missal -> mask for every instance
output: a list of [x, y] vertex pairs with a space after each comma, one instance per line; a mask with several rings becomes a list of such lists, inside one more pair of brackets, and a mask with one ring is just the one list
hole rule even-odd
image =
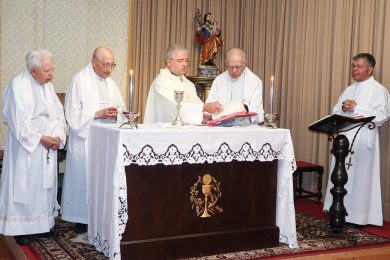
[[364, 117], [361, 115], [353, 115], [352, 117], [348, 117], [336, 114], [332, 114], [334, 115], [329, 115], [324, 117], [317, 121], [309, 125], [309, 130], [326, 133], [329, 134], [337, 132], [343, 132], [348, 131], [361, 124], [371, 122], [376, 116]]
[[220, 117], [218, 119], [212, 120], [207, 123], [210, 126], [221, 126], [225, 127], [240, 126], [245, 126], [252, 125], [252, 121], [251, 119], [252, 117], [258, 115], [256, 114], [258, 113], [254, 112], [240, 111], [242, 112], [237, 112]]
[[215, 120], [234, 113], [241, 112], [248, 112], [248, 110], [249, 110], [247, 106], [241, 102], [229, 102], [227, 103], [222, 105], [223, 110], [221, 112], [212, 114], [212, 120]]

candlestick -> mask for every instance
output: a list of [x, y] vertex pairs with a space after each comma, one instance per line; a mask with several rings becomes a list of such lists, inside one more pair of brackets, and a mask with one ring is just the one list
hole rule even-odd
[[270, 95], [270, 112], [272, 115], [273, 108], [272, 110], [273, 104], [273, 96], [274, 92], [273, 94], [274, 88], [274, 76], [271, 76], [271, 80]]
[[133, 80], [133, 70], [130, 70], [130, 77], [129, 82], [130, 80], [129, 87], [129, 112], [133, 112], [133, 86], [134, 88], [133, 83], [134, 85]]

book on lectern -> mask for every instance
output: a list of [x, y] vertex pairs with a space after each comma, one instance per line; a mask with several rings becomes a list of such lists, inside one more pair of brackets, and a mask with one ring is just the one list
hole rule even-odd
[[336, 114], [332, 114], [334, 115], [328, 115], [313, 123], [309, 125], [309, 130], [330, 134], [336, 131], [347, 131], [353, 128], [357, 125], [363, 123], [372, 121], [375, 117], [376, 116], [365, 117], [361, 115], [354, 115], [350, 117]]

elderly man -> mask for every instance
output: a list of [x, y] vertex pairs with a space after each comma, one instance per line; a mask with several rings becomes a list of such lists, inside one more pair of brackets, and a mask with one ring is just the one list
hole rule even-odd
[[51, 237], [56, 236], [55, 232], [49, 230], [55, 225], [54, 218], [58, 214], [57, 191], [57, 149], [64, 146], [66, 135], [65, 129], [66, 125], [63, 113], [63, 108], [57, 96], [51, 83], [53, 73], [52, 54], [46, 50], [31, 50], [26, 57], [27, 68], [14, 78], [10, 82], [6, 88], [3, 99], [3, 112], [4, 118], [8, 125], [7, 138], [4, 157], [0, 193], [0, 234], [15, 236], [16, 242], [23, 245], [30, 243], [30, 234], [39, 234], [44, 237]]
[[222, 109], [221, 105], [217, 102], [208, 103], [204, 104], [199, 98], [196, 93], [196, 89], [193, 83], [188, 80], [185, 76], [189, 66], [190, 61], [189, 60], [188, 50], [186, 48], [173, 44], [168, 49], [165, 56], [166, 69], [161, 69], [159, 73], [152, 83], [149, 92], [145, 110], [144, 123], [171, 122], [176, 114], [176, 106], [177, 104], [174, 97], [174, 90], [184, 90], [184, 96], [180, 112], [184, 122], [190, 124], [200, 124], [209, 118], [210, 113], [215, 113], [221, 111]]
[[227, 69], [228, 70], [217, 76], [213, 83], [206, 102], [213, 102], [218, 101], [224, 106], [227, 104], [231, 104], [235, 102], [241, 102], [247, 106], [249, 112], [255, 112], [259, 114], [252, 119], [255, 124], [263, 121], [263, 113], [264, 115], [262, 96], [262, 80], [246, 67], [246, 56], [244, 51], [238, 48], [234, 48], [227, 51], [225, 61]]
[[125, 109], [125, 106], [118, 87], [114, 81], [109, 77], [112, 71], [115, 67], [114, 55], [110, 49], [103, 47], [99, 47], [94, 51], [91, 63], [87, 65], [84, 69], [75, 75], [69, 85], [66, 96], [65, 105], [65, 116], [69, 126], [69, 138], [67, 150], [67, 155], [63, 186], [61, 206], [61, 211], [62, 219], [68, 221], [76, 223], [75, 228], [76, 233], [82, 233], [87, 231], [88, 217], [87, 184], [86, 167], [86, 163], [88, 155], [88, 135], [90, 127], [94, 122], [111, 123], [116, 123], [124, 115], [120, 112]]
[[[361, 129], [356, 138], [352, 148], [354, 153], [347, 156], [346, 160], [347, 164], [348, 181], [346, 185], [347, 194], [344, 198], [344, 204], [347, 211], [346, 222], [361, 225], [371, 224], [381, 226], [383, 225], [380, 178], [380, 162], [379, 131], [378, 127], [388, 120], [390, 113], [389, 103], [390, 99], [388, 90], [382, 85], [374, 79], [373, 74], [375, 63], [375, 58], [370, 54], [364, 52], [353, 57], [352, 66], [352, 76], [355, 82], [344, 90], [333, 110], [333, 113], [345, 116], [365, 116], [363, 117], [375, 116], [374, 122], [377, 128], [371, 130], [366, 126]], [[324, 205], [324, 210], [329, 210], [332, 203], [333, 198], [330, 192], [332, 185], [330, 175]], [[345, 133], [351, 145], [357, 129], [353, 129]], [[335, 162], [333, 157], [331, 169], [333, 168]]]

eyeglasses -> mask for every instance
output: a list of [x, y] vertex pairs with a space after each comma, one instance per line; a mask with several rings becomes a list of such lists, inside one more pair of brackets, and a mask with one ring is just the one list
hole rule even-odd
[[243, 70], [244, 66], [243, 65], [237, 66], [231, 66], [227, 65], [227, 69], [231, 71], [235, 70], [239, 71]]
[[181, 64], [185, 63], [189, 64], [192, 62], [190, 60], [180, 59], [170, 59], [177, 62]]
[[356, 69], [360, 70], [364, 68], [373, 67], [371, 66], [366, 66], [356, 65], [352, 65], [351, 69], [354, 70], [352, 69]]
[[117, 65], [113, 62], [114, 63], [104, 63], [95, 58], [93, 58], [97, 61], [107, 69], [109, 69], [114, 70], [116, 66]]

